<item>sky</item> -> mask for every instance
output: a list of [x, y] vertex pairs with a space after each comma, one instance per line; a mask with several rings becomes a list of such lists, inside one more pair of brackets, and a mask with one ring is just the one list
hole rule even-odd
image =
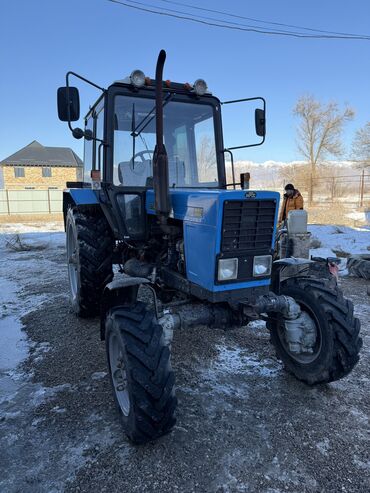
[[[349, 149], [355, 130], [370, 120], [370, 41], [348, 40], [299, 39], [228, 30], [137, 11], [103, 0], [0, 0], [0, 161], [35, 139], [44, 145], [72, 147], [79, 155], [83, 156], [83, 143], [74, 139], [65, 123], [58, 121], [56, 107], [56, 90], [64, 84], [65, 72], [73, 70], [105, 87], [115, 80], [123, 78], [137, 67], [153, 78], [158, 51], [163, 48], [167, 53], [164, 77], [177, 82], [190, 82], [204, 77], [210, 90], [223, 101], [262, 95], [267, 101], [267, 132], [265, 145], [238, 152], [235, 158], [261, 162], [268, 160], [288, 161], [301, 159], [296, 144], [296, 121], [291, 111], [300, 95], [311, 93], [322, 102], [335, 101], [342, 105], [348, 104], [356, 110], [356, 119], [346, 127], [344, 139]], [[186, 3], [245, 16], [326, 30], [370, 34], [370, 2], [366, 0], [312, 0], [308, 1], [282, 0], [249, 1], [245, 0], [182, 0]], [[250, 114], [244, 105], [224, 110], [224, 146], [241, 145], [252, 142], [255, 137], [248, 132]], [[99, 95], [97, 91], [81, 83], [80, 87], [82, 115]], [[148, 4], [181, 10], [186, 8], [154, 0], [140, 0]], [[211, 13], [197, 12], [201, 15], [215, 16]], [[230, 17], [230, 21], [248, 22]]]

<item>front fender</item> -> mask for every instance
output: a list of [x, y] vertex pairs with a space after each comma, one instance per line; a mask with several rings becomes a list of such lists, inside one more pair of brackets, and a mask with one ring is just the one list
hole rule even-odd
[[123, 276], [122, 277], [115, 279], [106, 285], [103, 292], [101, 301], [100, 324], [100, 334], [101, 340], [105, 340], [105, 322], [106, 314], [112, 306], [133, 304], [137, 298], [137, 293], [140, 285], [150, 283], [147, 278]]
[[272, 274], [272, 289], [275, 294], [280, 294], [280, 288], [282, 282], [289, 278], [296, 277], [307, 276], [309, 275], [310, 265], [314, 263], [311, 259], [288, 257], [281, 259], [273, 261]]

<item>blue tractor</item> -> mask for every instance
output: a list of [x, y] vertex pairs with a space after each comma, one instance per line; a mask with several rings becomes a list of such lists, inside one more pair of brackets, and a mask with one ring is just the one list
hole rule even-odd
[[[66, 77], [66, 86], [58, 89], [58, 114], [60, 119], [67, 122], [75, 138], [85, 138], [84, 176], [81, 182], [68, 183], [63, 198], [71, 304], [76, 315], [86, 317], [101, 315], [101, 340], [105, 340], [108, 364], [114, 396], [126, 434], [134, 443], [144, 443], [170, 432], [175, 423], [176, 396], [170, 358], [173, 331], [180, 326], [203, 325], [226, 329], [246, 325], [255, 318], [265, 320], [278, 356], [288, 370], [301, 380], [311, 385], [334, 381], [347, 375], [357, 363], [362, 342], [359, 336], [360, 323], [354, 316], [352, 303], [344, 298], [333, 275], [323, 262], [298, 257], [299, 241], [284, 228], [276, 239], [279, 193], [248, 189], [248, 173], [241, 174], [236, 184], [231, 148], [224, 148], [221, 119], [221, 102], [208, 91], [206, 83], [199, 78], [193, 85], [163, 81], [164, 50], [158, 56], [155, 81], [136, 69], [128, 78], [115, 82], [107, 90], [70, 71]], [[79, 90], [69, 85], [71, 75], [92, 85], [102, 93], [86, 115], [84, 129], [73, 128], [71, 122], [79, 120]], [[265, 137], [265, 103], [263, 98], [248, 98], [261, 101], [255, 112], [255, 127], [262, 144]], [[232, 179], [228, 182], [225, 167], [225, 153], [231, 156]]]

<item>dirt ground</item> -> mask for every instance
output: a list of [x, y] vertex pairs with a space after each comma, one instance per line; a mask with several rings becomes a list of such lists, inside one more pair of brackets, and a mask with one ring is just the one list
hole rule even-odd
[[368, 492], [370, 488], [370, 433], [369, 422], [370, 400], [370, 297], [366, 295], [367, 281], [344, 277], [340, 285], [356, 306], [356, 312], [361, 320], [364, 343], [360, 363], [348, 377], [335, 383], [311, 388], [299, 382], [285, 372], [280, 362], [276, 359], [263, 323], [255, 323], [246, 328], [226, 332], [209, 328], [198, 328], [176, 332], [173, 347], [173, 363], [176, 372], [178, 401], [177, 424], [173, 432], [156, 443], [138, 447], [131, 445], [123, 434], [115, 408], [108, 379], [104, 344], [99, 339], [99, 320], [78, 320], [69, 310], [63, 237], [55, 241], [51, 232], [48, 248], [19, 252], [2, 250], [0, 262], [0, 274], [5, 275], [14, 288], [14, 301], [3, 302], [2, 319], [6, 321], [23, 309], [28, 313], [22, 318], [29, 353], [17, 369], [3, 371], [0, 377], [0, 491], [5, 493], [74, 492], [267, 492]]

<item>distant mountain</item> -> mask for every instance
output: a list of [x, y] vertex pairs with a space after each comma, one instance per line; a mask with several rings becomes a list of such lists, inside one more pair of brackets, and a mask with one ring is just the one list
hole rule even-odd
[[[309, 176], [310, 171], [308, 166], [305, 161], [299, 161], [283, 162], [270, 160], [260, 163], [244, 160], [235, 162], [235, 174], [237, 181], [241, 172], [250, 172], [251, 176], [251, 187], [260, 187], [278, 189], [282, 188], [288, 181], [300, 182]], [[361, 175], [361, 171], [352, 161], [327, 161], [318, 167], [318, 176], [322, 177], [345, 176], [355, 177]], [[231, 180], [231, 168], [230, 163], [227, 163], [227, 168], [228, 180]]]

